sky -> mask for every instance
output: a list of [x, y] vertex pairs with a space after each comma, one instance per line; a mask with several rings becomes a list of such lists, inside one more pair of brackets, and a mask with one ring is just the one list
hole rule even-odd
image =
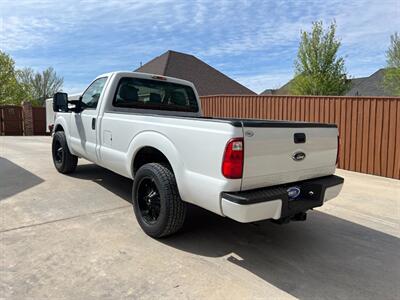
[[390, 42], [390, 35], [400, 31], [400, 0], [325, 0], [278, 1], [270, 0], [132, 0], [75, 1], [69, 0], [48, 1], [44, 0], [0, 0], [0, 49], [11, 55], [16, 62], [16, 68], [30, 67], [39, 71], [51, 66], [64, 78], [64, 91], [71, 93], [81, 92], [95, 77], [105, 72], [134, 69], [168, 50], [172, 50], [192, 54], [254, 91], [258, 93], [268, 88], [278, 88], [292, 78], [301, 30], [310, 31], [313, 21], [322, 20], [326, 25], [335, 20], [337, 24], [337, 35], [342, 44], [338, 55], [344, 56], [347, 73], [352, 77], [368, 76], [385, 65], [385, 54]]

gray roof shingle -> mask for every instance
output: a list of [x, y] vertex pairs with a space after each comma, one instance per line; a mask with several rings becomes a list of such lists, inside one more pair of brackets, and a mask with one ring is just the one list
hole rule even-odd
[[[351, 87], [349, 91], [344, 96], [394, 96], [383, 88], [383, 84], [385, 69], [381, 68], [370, 76], [350, 79], [351, 83]], [[293, 79], [278, 89], [267, 89], [259, 95], [290, 95], [289, 88], [290, 90], [290, 85]]]
[[255, 93], [249, 89], [192, 55], [191, 55], [170, 50], [157, 57], [135, 70], [137, 72], [156, 74], [184, 79], [194, 83], [200, 96], [208, 95], [229, 94], [254, 95]]
[[386, 91], [383, 86], [383, 81], [384, 77], [385, 69], [382, 68], [377, 71], [368, 77], [357, 78], [351, 79], [352, 86], [349, 91], [344, 95], [348, 96], [391, 96], [391, 94]]

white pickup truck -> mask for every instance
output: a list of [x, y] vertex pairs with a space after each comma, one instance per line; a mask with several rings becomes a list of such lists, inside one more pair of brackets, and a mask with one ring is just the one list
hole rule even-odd
[[78, 100], [68, 101], [68, 94], [58, 93], [54, 95], [53, 108], [56, 113], [53, 131], [52, 154], [55, 167], [61, 173], [74, 172], [79, 156], [133, 180], [132, 202], [138, 223], [147, 234], [157, 238], [173, 234], [181, 228], [185, 219], [186, 203], [191, 203], [223, 216], [242, 222], [251, 222], [268, 219], [283, 223], [293, 220], [305, 220], [307, 210], [317, 207], [338, 195], [343, 185], [343, 178], [334, 175], [337, 160], [339, 140], [337, 126], [328, 124], [245, 119], [224, 119], [203, 117], [199, 97], [192, 83], [178, 79], [156, 75], [130, 72], [114, 72], [101, 75], [93, 81]]

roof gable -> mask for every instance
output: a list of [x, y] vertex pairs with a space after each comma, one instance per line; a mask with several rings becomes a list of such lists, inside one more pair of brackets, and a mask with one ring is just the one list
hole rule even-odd
[[169, 50], [163, 54], [157, 57], [135, 70], [136, 72], [140, 72], [157, 74], [184, 79], [194, 83], [199, 94], [200, 95], [233, 94], [255, 94], [254, 92], [234, 80], [192, 55]]
[[154, 58], [142, 66], [135, 70], [135, 72], [139, 72], [146, 73], [163, 75], [167, 76], [165, 73], [166, 68], [169, 56], [169, 52], [165, 52], [165, 53], [161, 55]]

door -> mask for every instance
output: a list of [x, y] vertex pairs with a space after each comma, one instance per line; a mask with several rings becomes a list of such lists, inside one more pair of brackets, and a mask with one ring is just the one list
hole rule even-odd
[[96, 148], [97, 138], [96, 140], [97, 118], [99, 106], [98, 104], [107, 80], [106, 76], [95, 80], [86, 90], [83, 94], [81, 101], [82, 111], [79, 113], [72, 113], [71, 120], [71, 145], [75, 153], [93, 162], [97, 162]]

